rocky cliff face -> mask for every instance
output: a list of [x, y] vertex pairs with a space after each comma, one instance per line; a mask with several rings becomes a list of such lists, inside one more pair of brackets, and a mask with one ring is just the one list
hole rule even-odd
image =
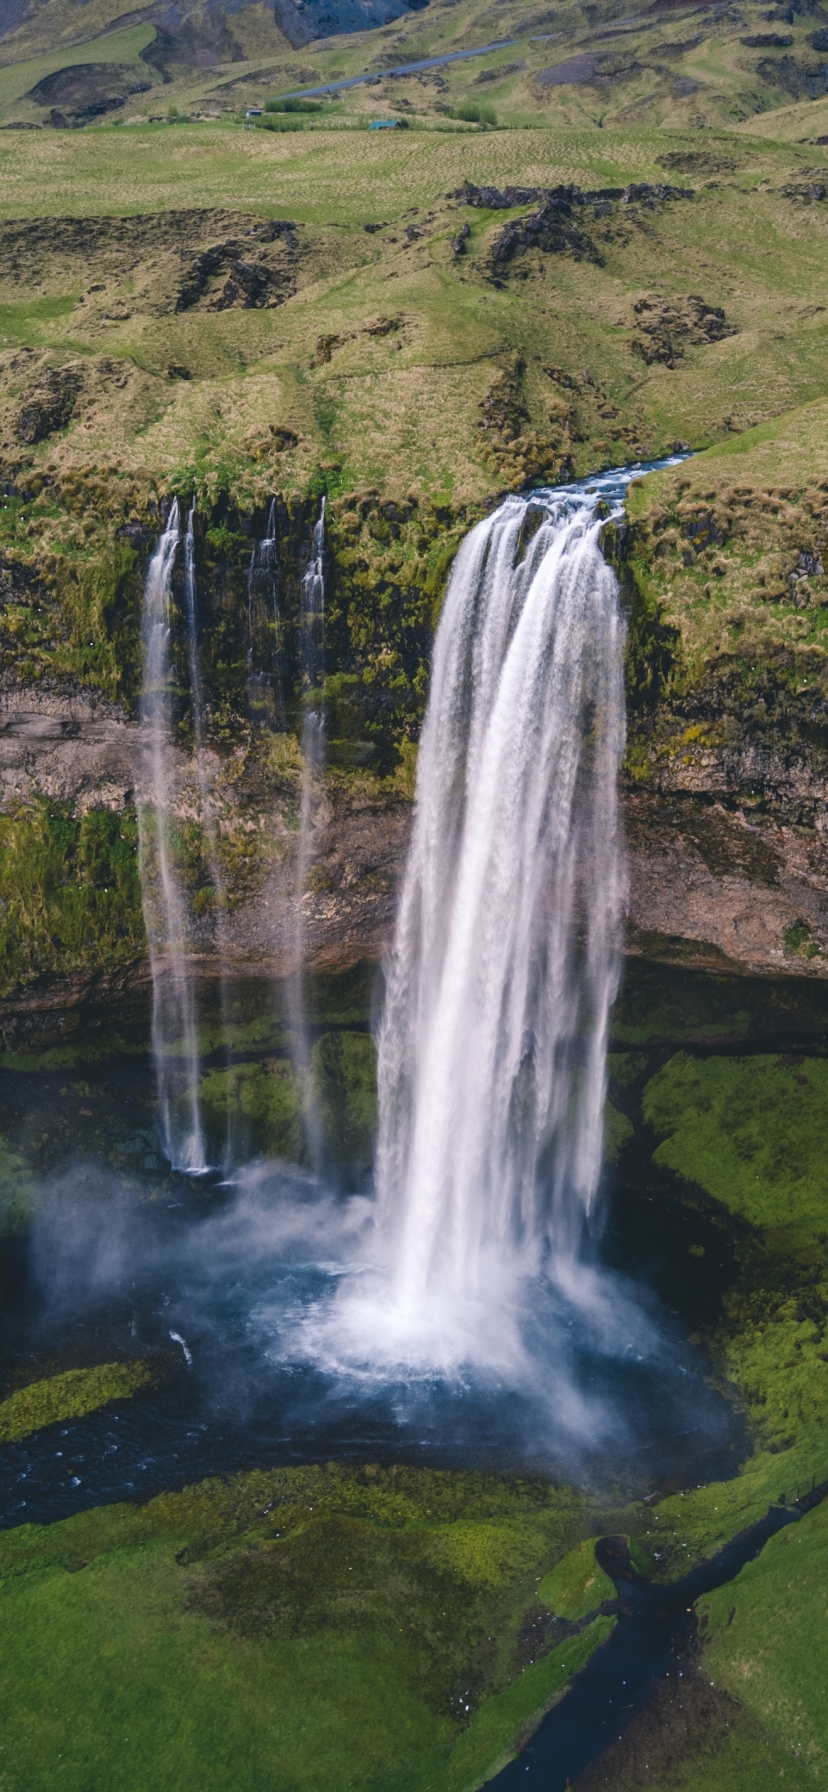
[[[609, 539], [629, 611], [629, 740], [625, 779], [630, 881], [627, 951], [647, 958], [723, 971], [824, 976], [828, 965], [828, 680], [820, 635], [828, 591], [821, 556], [828, 487], [814, 480], [779, 500], [746, 485], [739, 499], [698, 498], [686, 472], [641, 488], [655, 495], [644, 515], [634, 493], [630, 526]], [[365, 492], [329, 506], [326, 679], [329, 764], [313, 785], [310, 854], [300, 888], [298, 819], [301, 772], [296, 646], [298, 583], [318, 498], [280, 510], [279, 628], [251, 608], [247, 569], [265, 518], [235, 513], [226, 500], [200, 517], [198, 547], [203, 663], [207, 703], [206, 802], [223, 874], [221, 938], [233, 972], [286, 974], [300, 951], [317, 968], [341, 968], [387, 947], [408, 836], [416, 744], [425, 698], [432, 633], [451, 556], [474, 515]], [[80, 1000], [140, 988], [147, 973], [137, 868], [136, 795], [144, 775], [137, 707], [139, 614], [143, 564], [162, 514], [151, 494], [128, 493], [125, 513], [107, 510], [105, 489], [81, 508], [77, 493], [12, 493], [4, 511], [4, 655], [0, 709], [2, 1015], [8, 1044]], [[195, 774], [183, 650], [172, 789], [182, 875], [192, 903], [194, 960], [207, 978], [217, 971], [217, 899], [205, 843], [205, 802]], [[268, 660], [267, 676], [251, 685], [251, 654]]]

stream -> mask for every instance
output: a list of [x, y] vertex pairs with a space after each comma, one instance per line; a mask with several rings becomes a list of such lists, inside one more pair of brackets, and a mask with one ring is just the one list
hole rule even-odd
[[693, 1605], [700, 1598], [735, 1579], [742, 1569], [759, 1555], [767, 1540], [814, 1508], [828, 1493], [828, 1479], [791, 1505], [781, 1503], [731, 1541], [715, 1557], [699, 1564], [680, 1580], [667, 1585], [648, 1582], [633, 1569], [624, 1537], [604, 1537], [595, 1547], [596, 1560], [616, 1586], [617, 1600], [605, 1602], [601, 1612], [618, 1616], [611, 1636], [590, 1658], [559, 1702], [549, 1711], [522, 1752], [486, 1785], [490, 1792], [515, 1792], [518, 1787], [541, 1785], [544, 1792], [563, 1792], [619, 1735], [678, 1657], [687, 1655], [697, 1628]]

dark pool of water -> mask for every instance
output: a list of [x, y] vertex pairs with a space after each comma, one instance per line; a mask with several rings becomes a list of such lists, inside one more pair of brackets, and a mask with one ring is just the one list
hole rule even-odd
[[[608, 1291], [640, 1315], [645, 1342], [639, 1350], [607, 1346], [575, 1310], [550, 1309], [538, 1331], [539, 1379], [574, 1393], [592, 1416], [581, 1428], [559, 1423], [547, 1389], [478, 1380], [471, 1374], [445, 1379], [354, 1380], [328, 1373], [290, 1345], [294, 1314], [331, 1295], [342, 1265], [320, 1262], [320, 1236], [328, 1241], [346, 1204], [287, 1171], [264, 1177], [251, 1206], [248, 1192], [169, 1179], [158, 1200], [89, 1162], [52, 1183], [32, 1233], [0, 1249], [4, 1296], [0, 1326], [0, 1377], [10, 1386], [18, 1375], [148, 1354], [158, 1364], [158, 1384], [122, 1402], [0, 1448], [0, 1525], [51, 1521], [100, 1502], [142, 1498], [205, 1476], [317, 1459], [392, 1460], [549, 1473], [640, 1494], [733, 1472], [743, 1443], [739, 1420], [705, 1380], [707, 1362], [686, 1336], [697, 1318], [691, 1300], [680, 1314], [658, 1297], [686, 1263], [687, 1226], [662, 1232], [654, 1255], [652, 1214], [647, 1198], [621, 1200], [613, 1213], [610, 1234], [615, 1265]], [[273, 1240], [271, 1220], [306, 1201], [312, 1243]], [[633, 1283], [628, 1269], [649, 1252], [652, 1281]]]

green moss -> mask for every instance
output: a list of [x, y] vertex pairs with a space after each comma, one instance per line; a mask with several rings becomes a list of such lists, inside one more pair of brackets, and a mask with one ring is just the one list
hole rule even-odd
[[594, 1552], [595, 1538], [583, 1541], [560, 1562], [542, 1580], [538, 1589], [538, 1597], [555, 1616], [575, 1622], [596, 1611], [602, 1603], [615, 1597], [615, 1586], [597, 1563]]
[[85, 1369], [70, 1370], [22, 1388], [0, 1403], [0, 1442], [11, 1442], [52, 1424], [79, 1417], [115, 1400], [127, 1398], [152, 1381], [153, 1371], [147, 1362], [137, 1361], [125, 1363], [112, 1362]]
[[610, 1080], [620, 1088], [624, 1088], [635, 1082], [645, 1069], [647, 1064], [646, 1054], [639, 1052], [610, 1052], [607, 1056], [607, 1067]]
[[490, 1698], [476, 1714], [466, 1734], [456, 1743], [447, 1763], [444, 1784], [447, 1792], [463, 1792], [489, 1778], [517, 1754], [519, 1747], [596, 1649], [607, 1640], [615, 1625], [614, 1618], [598, 1618], [577, 1635], [560, 1644], [547, 1656], [527, 1667], [511, 1686]]
[[98, 970], [143, 956], [144, 933], [137, 865], [137, 827], [134, 815], [94, 809], [77, 819], [63, 806], [41, 803], [0, 818], [0, 994], [25, 985], [44, 973], [58, 975], [89, 967]]
[[199, 1083], [199, 1097], [206, 1129], [217, 1150], [222, 1151], [229, 1137], [241, 1150], [283, 1157], [292, 1162], [302, 1162], [305, 1156], [301, 1086], [287, 1059], [275, 1058], [256, 1063], [234, 1065], [227, 1068], [210, 1068]]
[[630, 1120], [608, 1100], [605, 1104], [603, 1123], [603, 1154], [606, 1162], [613, 1163], [618, 1159], [624, 1148], [633, 1137], [634, 1129]]
[[824, 1169], [828, 1147], [828, 1062], [819, 1058], [786, 1060], [775, 1056], [697, 1059], [680, 1052], [647, 1084], [643, 1099], [644, 1117], [662, 1139], [653, 1159], [700, 1185], [732, 1211], [757, 1226], [828, 1228], [828, 1201]]
[[366, 1167], [371, 1164], [377, 1120], [376, 1047], [369, 1034], [343, 1031], [326, 1033], [314, 1045], [312, 1053], [312, 1077], [327, 1150], [334, 1161], [340, 1164]]
[[273, 1782], [286, 1792], [381, 1786], [384, 1792], [424, 1792], [438, 1784], [461, 1792], [514, 1750], [516, 1735], [530, 1725], [612, 1626], [603, 1620], [522, 1671], [517, 1638], [538, 1579], [596, 1520], [588, 1502], [566, 1488], [468, 1474], [328, 1465], [259, 1473], [167, 1494], [143, 1507], [108, 1507], [45, 1528], [26, 1526], [0, 1537], [0, 1600], [6, 1648], [0, 1714], [14, 1791], [45, 1792], [59, 1759], [63, 1782], [78, 1791], [91, 1784], [208, 1784], [218, 1792], [251, 1792]]
[[16, 1232], [25, 1228], [34, 1203], [36, 1185], [30, 1170], [21, 1156], [11, 1148], [0, 1133], [0, 1235]]

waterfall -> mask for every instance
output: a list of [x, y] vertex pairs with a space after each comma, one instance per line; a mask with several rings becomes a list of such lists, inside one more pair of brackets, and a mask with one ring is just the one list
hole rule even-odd
[[[192, 498], [185, 536], [184, 566], [187, 619], [187, 647], [196, 777], [198, 786], [202, 831], [211, 886], [213, 892], [214, 940], [218, 964], [219, 1000], [222, 1039], [226, 1063], [228, 1059], [227, 945], [226, 914], [226, 888], [218, 850], [218, 836], [207, 773], [205, 749], [206, 741], [204, 693], [198, 654], [198, 592], [195, 561], [195, 526], [196, 500]], [[226, 1164], [232, 1159], [232, 1118], [228, 1107], [224, 1155]]]
[[153, 994], [152, 1035], [164, 1151], [174, 1167], [200, 1173], [206, 1166], [198, 1096], [199, 1066], [193, 983], [187, 961], [189, 944], [185, 902], [178, 880], [170, 828], [174, 768], [171, 635], [171, 585], [180, 532], [179, 506], [176, 499], [147, 570], [143, 599], [142, 630], [143, 673], [140, 712], [142, 739], [142, 779], [137, 801], [142, 898], [148, 942]]
[[313, 532], [310, 558], [301, 579], [299, 623], [299, 660], [303, 717], [302, 734], [302, 771], [295, 893], [294, 964], [290, 1001], [295, 1060], [304, 1084], [306, 1129], [311, 1158], [317, 1168], [321, 1158], [321, 1139], [310, 1071], [310, 1043], [305, 1012], [303, 971], [306, 946], [304, 904], [307, 888], [313, 828], [313, 800], [319, 772], [325, 760], [324, 714], [319, 702], [320, 688], [324, 679], [324, 610], [325, 496]]
[[380, 1125], [376, 1167], [379, 1211], [396, 1335], [436, 1324], [435, 1312], [454, 1313], [502, 1282], [507, 1263], [532, 1277], [543, 1271], [565, 1281], [596, 1193], [601, 1163], [608, 1013], [617, 985], [625, 876], [617, 781], [624, 740], [623, 623], [616, 579], [600, 553], [599, 481], [593, 489], [510, 498], [464, 540], [454, 565], [435, 643], [432, 681], [419, 755], [414, 823], [379, 1034]]
[[[274, 497], [270, 504], [265, 535], [253, 547], [247, 577], [247, 686], [249, 715], [255, 726], [270, 725], [281, 731], [285, 725], [285, 714], [281, 654], [281, 622], [278, 600], [279, 563], [276, 530], [276, 501]], [[265, 663], [256, 668], [257, 644]]]

